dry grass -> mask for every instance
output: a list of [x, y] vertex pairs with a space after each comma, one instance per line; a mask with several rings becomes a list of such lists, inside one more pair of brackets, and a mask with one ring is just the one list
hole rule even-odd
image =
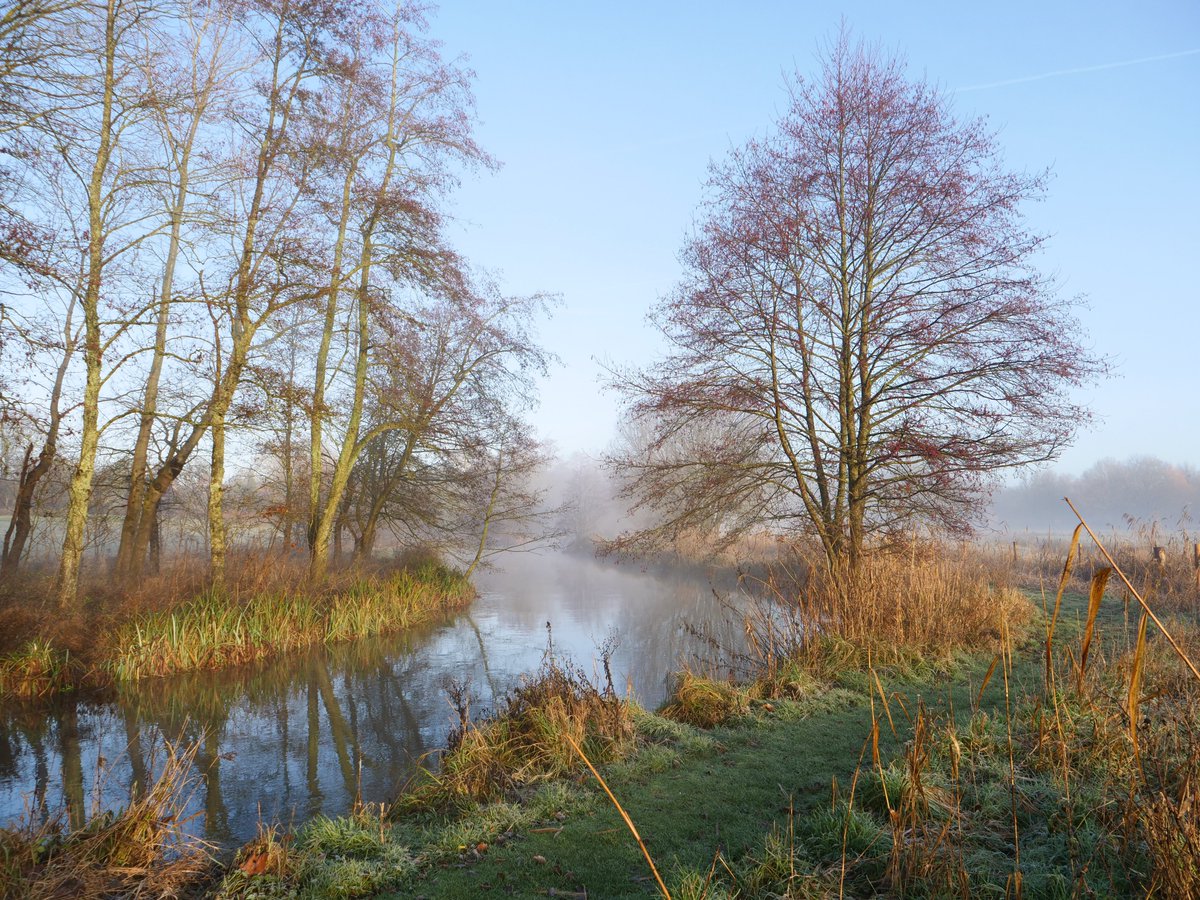
[[[531, 784], [577, 772], [581, 768], [577, 747], [598, 765], [622, 759], [635, 748], [635, 729], [630, 704], [616, 695], [610, 680], [600, 687], [577, 666], [556, 656], [552, 649], [547, 651], [540, 669], [507, 694], [495, 712], [478, 721], [473, 720], [465, 687], [453, 685], [450, 692], [461, 722], [451, 734], [437, 771], [424, 770], [399, 802], [398, 809], [456, 806], [510, 796]], [[603, 651], [607, 661], [609, 649]]]
[[977, 710], [965, 723], [948, 714], [935, 718], [918, 708], [900, 761], [887, 766], [866, 750], [842, 817], [850, 823], [855, 806], [879, 825], [881, 850], [869, 856], [826, 853], [817, 863], [842, 868], [839, 891], [854, 895], [878, 893], [971, 897], [987, 894], [1018, 896], [1157, 896], [1188, 899], [1200, 895], [1200, 684], [1185, 660], [1200, 657], [1200, 625], [1191, 617], [1163, 620], [1175, 641], [1148, 624], [1153, 616], [1129, 616], [1102, 569], [1093, 578], [1082, 627], [1053, 629], [1053, 619], [1046, 620], [1047, 676], [1039, 689], [1018, 691], [1013, 679], [1015, 643], [1002, 635], [993, 678], [1004, 689], [999, 711]]
[[195, 785], [194, 764], [195, 746], [181, 750], [168, 746], [161, 775], [146, 791], [134, 796], [127, 807], [117, 812], [94, 809], [85, 825], [70, 831], [59, 817], [39, 822], [35, 814], [28, 815], [24, 823], [0, 830], [0, 898], [97, 898], [121, 896], [176, 897], [181, 890], [211, 877], [213, 866], [205, 845], [185, 832], [185, 811]]
[[701, 676], [687, 669], [678, 673], [669, 702], [659, 711], [662, 716], [699, 728], [712, 728], [750, 713], [750, 694], [747, 689], [727, 681]]
[[[1116, 562], [1143, 596], [1153, 601], [1158, 611], [1200, 614], [1200, 562], [1195, 554], [1200, 533], [1185, 529], [1169, 532], [1152, 523], [1148, 524], [1130, 520], [1122, 530], [1111, 529], [1098, 534]], [[1033, 589], [1045, 589], [1057, 582], [1069, 542], [1069, 535], [1022, 536], [1016, 542], [1016, 560], [1012, 558], [1012, 541], [1001, 541], [981, 546], [981, 551], [997, 566], [1007, 566], [1012, 571], [1015, 582]], [[1095, 570], [1108, 564], [1097, 548], [1085, 540], [1074, 568], [1073, 588], [1082, 590]], [[1161, 558], [1155, 554], [1155, 548], [1162, 548]]]

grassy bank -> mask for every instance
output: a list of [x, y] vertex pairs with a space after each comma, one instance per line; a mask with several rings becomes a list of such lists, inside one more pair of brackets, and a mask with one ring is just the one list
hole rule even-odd
[[[195, 597], [162, 604], [163, 608], [144, 611], [129, 603], [115, 610], [101, 605], [82, 612], [74, 620], [44, 626], [53, 636], [33, 636], [0, 658], [0, 693], [26, 698], [44, 698], [72, 689], [103, 687], [155, 676], [240, 664], [260, 660], [312, 645], [403, 630], [428, 622], [470, 602], [475, 596], [473, 587], [462, 575], [435, 562], [427, 561], [395, 571], [358, 574], [318, 589], [296, 580], [241, 589], [205, 590]], [[27, 631], [43, 627], [35, 620], [25, 626]]]
[[[547, 713], [545, 679], [526, 695], [542, 700], [505, 709], [448, 752], [444, 774], [400, 805], [401, 813], [354, 865], [375, 866], [384, 845], [404, 847], [406, 871], [378, 875], [364, 894], [465, 898], [483, 895], [615, 897], [661, 894], [691, 898], [871, 896], [1195, 896], [1200, 887], [1195, 772], [1200, 761], [1200, 688], [1163, 636], [1140, 635], [1138, 616], [1115, 590], [1093, 607], [1083, 595], [1068, 594], [1055, 618], [1053, 596], [1022, 600], [994, 586], [974, 596], [972, 614], [941, 626], [942, 642], [929, 627], [892, 611], [893, 626], [930, 639], [923, 651], [854, 642], [836, 631], [832, 614], [823, 633], [791, 642], [785, 620], [759, 620], [759, 675], [741, 684], [684, 672], [661, 715], [646, 713], [595, 687], [592, 699], [611, 708], [572, 720], [577, 740], [565, 743]], [[328, 891], [350, 856], [303, 855], [279, 879], [280, 890]], [[1164, 622], [1188, 653], [1200, 652], [1200, 629], [1183, 615]], [[618, 809], [566, 745], [589, 747]], [[240, 870], [224, 882], [226, 896], [248, 896], [255, 880]], [[629, 730], [610, 726], [617, 716], [628, 718]], [[912, 598], [916, 582], [895, 582]], [[663, 879], [661, 889], [642, 849]]]
[[[733, 898], [854, 896], [1194, 897], [1200, 889], [1200, 805], [1194, 774], [1200, 767], [1200, 686], [1165, 637], [1142, 627], [1137, 604], [1100, 585], [1092, 597], [1068, 592], [1058, 610], [1054, 595], [1019, 595], [991, 580], [945, 580], [911, 556], [897, 569], [863, 583], [900, 590], [870, 610], [853, 609], [850, 598], [808, 598], [823, 605], [822, 629], [793, 630], [791, 608], [778, 603], [749, 613], [750, 651], [732, 662], [757, 668], [741, 682], [698, 672], [681, 672], [670, 702], [651, 714], [553, 655], [488, 716], [472, 718], [466, 694], [452, 689], [461, 722], [443, 756], [390, 807], [361, 808], [341, 818], [318, 817], [290, 834], [269, 827], [197, 891], [225, 898], [398, 896], [451, 897], [500, 896]], [[1186, 656], [1200, 656], [1200, 626], [1182, 612], [1163, 621]], [[944, 593], [948, 585], [971, 591], [969, 616]], [[855, 639], [838, 625], [842, 614], [873, 625]], [[939, 625], [918, 621], [940, 602], [954, 614]], [[919, 644], [887, 646], [898, 633]]]
[[[794, 680], [785, 696], [772, 696], [767, 685], [741, 685], [723, 694], [721, 723], [704, 729], [639, 709], [600, 686], [586, 686], [562, 666], [534, 680], [497, 715], [465, 730], [442, 765], [393, 809], [364, 808], [342, 818], [317, 817], [290, 835], [269, 828], [199, 891], [218, 897], [488, 896], [638, 897], [657, 893], [652, 874], [626, 823], [584, 767], [564, 732], [587, 754], [634, 823], [671, 896], [679, 898], [873, 896], [1194, 896], [1194, 801], [1186, 772], [1195, 770], [1196, 699], [1164, 641], [1148, 640], [1142, 656], [1142, 687], [1148, 695], [1136, 753], [1116, 702], [1137, 651], [1137, 621], [1116, 601], [1098, 617], [1081, 691], [1070, 658], [1079, 659], [1087, 599], [1071, 595], [1059, 618], [1055, 688], [1047, 694], [1044, 647], [1036, 621], [1023, 640], [960, 658], [954, 667], [914, 673], [848, 669], [831, 680]], [[569, 709], [570, 731], [557, 717]]]

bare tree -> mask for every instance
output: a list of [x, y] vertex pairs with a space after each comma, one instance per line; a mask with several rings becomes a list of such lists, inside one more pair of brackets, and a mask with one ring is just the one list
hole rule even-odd
[[960, 121], [937, 89], [907, 78], [903, 65], [842, 35], [827, 53], [819, 79], [791, 83], [788, 109], [767, 138], [752, 141], [712, 168], [700, 223], [682, 251], [685, 279], [656, 310], [656, 320], [672, 349], [659, 365], [619, 377], [633, 417], [651, 432], [642, 452], [619, 460], [630, 471], [632, 492], [662, 515], [659, 527], [626, 536], [627, 547], [701, 527], [729, 537], [756, 526], [816, 534], [831, 564], [855, 563], [868, 536], [919, 521], [951, 529], [966, 529], [991, 478], [1002, 470], [1053, 458], [1087, 415], [1070, 397], [1070, 389], [1102, 373], [1106, 366], [1084, 348], [1071, 306], [1032, 265], [1043, 241], [1022, 224], [1021, 203], [1042, 193], [1043, 177], [1006, 171], [993, 136], [981, 121]]
[[[421, 41], [406, 27], [415, 17], [414, 9], [398, 9], [390, 21], [367, 16], [357, 39], [347, 42], [347, 52], [329, 92], [330, 119], [335, 123], [323, 156], [333, 175], [335, 201], [326, 204], [334, 227], [328, 288], [323, 292], [323, 326], [315, 363], [310, 441], [310, 526], [311, 572], [316, 579], [324, 576], [330, 540], [356, 460], [368, 442], [386, 430], [403, 427], [403, 423], [378, 423], [364, 435], [360, 435], [368, 387], [368, 371], [377, 362], [371, 348], [372, 319], [406, 318], [402, 303], [394, 298], [414, 289], [443, 294], [465, 291], [464, 264], [444, 245], [436, 202], [447, 183], [446, 166], [451, 160], [468, 164], [488, 161], [471, 139], [466, 73], [441, 61], [432, 45]], [[326, 491], [322, 492], [325, 424], [335, 410], [325, 401], [331, 375], [329, 360], [344, 285], [350, 304], [348, 393]]]
[[168, 352], [168, 331], [179, 291], [176, 277], [187, 238], [185, 230], [191, 219], [198, 174], [202, 189], [213, 189], [214, 166], [211, 161], [197, 173], [195, 159], [204, 128], [212, 116], [210, 111], [238, 73], [236, 57], [230, 50], [233, 11], [225, 3], [202, 6], [180, 3], [177, 30], [168, 35], [151, 35], [156, 40], [145, 48], [141, 64], [150, 94], [149, 111], [153, 129], [161, 144], [162, 173], [159, 189], [166, 235], [156, 300], [153, 309], [153, 332], [149, 363], [137, 416], [138, 424], [132, 451], [128, 490], [116, 561], [117, 573], [125, 578], [138, 576], [157, 523], [158, 494], [148, 496], [148, 449], [158, 413], [160, 383], [168, 357], [181, 357], [178, 345]]
[[[499, 423], [486, 444], [482, 442], [469, 450], [470, 467], [459, 480], [464, 488], [464, 517], [467, 522], [474, 522], [478, 540], [467, 551], [473, 551], [465, 570], [466, 577], [499, 554], [534, 550], [556, 546], [563, 533], [554, 526], [563, 510], [546, 507], [546, 488], [539, 489], [534, 484], [534, 477], [549, 464], [551, 457], [545, 448], [530, 436], [523, 422], [512, 419]], [[472, 531], [463, 523], [453, 529], [460, 535]]]

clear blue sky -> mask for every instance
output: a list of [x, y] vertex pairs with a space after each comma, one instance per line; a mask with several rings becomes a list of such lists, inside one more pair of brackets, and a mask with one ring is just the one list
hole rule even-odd
[[814, 72], [817, 49], [846, 21], [855, 34], [905, 54], [912, 72], [955, 92], [958, 111], [988, 117], [1012, 168], [1053, 168], [1049, 198], [1027, 210], [1033, 226], [1052, 235], [1044, 267], [1058, 276], [1065, 293], [1087, 295], [1090, 342], [1117, 362], [1117, 376], [1086, 397], [1102, 420], [1063, 456], [1062, 467], [1077, 471], [1098, 458], [1143, 453], [1200, 465], [1200, 395], [1196, 356], [1200, 343], [1200, 299], [1195, 271], [1200, 249], [1200, 3], [1030, 3], [663, 3], [477, 2], [450, 3], [432, 13], [432, 32], [449, 56], [465, 54], [475, 72], [480, 142], [504, 164], [499, 174], [469, 178], [457, 195], [454, 207], [463, 224], [457, 242], [474, 260], [498, 272], [507, 292], [551, 291], [564, 302], [541, 336], [564, 362], [545, 383], [535, 425], [562, 453], [602, 451], [614, 432], [616, 399], [602, 390], [602, 362], [645, 363], [663, 348], [644, 320], [653, 301], [671, 288], [680, 271], [676, 256], [699, 200], [708, 162], [769, 127], [784, 104], [783, 75]]

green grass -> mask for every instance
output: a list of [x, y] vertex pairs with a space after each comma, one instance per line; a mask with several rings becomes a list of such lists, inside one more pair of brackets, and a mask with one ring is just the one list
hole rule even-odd
[[[703, 730], [637, 709], [633, 716], [640, 746], [636, 754], [602, 768], [606, 780], [632, 818], [675, 897], [733, 896], [734, 886], [711, 872], [716, 852], [738, 875], [740, 896], [767, 896], [786, 882], [796, 896], [819, 896], [838, 885], [827, 856], [835, 851], [840, 856], [846, 820], [844, 800], [872, 726], [870, 695], [841, 685], [816, 687], [810, 679], [795, 678], [802, 699], [754, 700], [726, 724]], [[621, 819], [590, 778], [573, 780], [557, 817], [539, 828], [506, 803], [505, 814], [494, 819], [476, 809], [456, 820], [475, 824], [468, 838], [489, 844], [486, 853], [445, 857], [429, 852], [417, 875], [393, 896], [466, 897], [496, 895], [535, 896], [587, 890], [594, 897], [643, 897], [656, 892], [644, 859]], [[897, 693], [911, 711], [920, 700], [967, 723], [990, 658], [961, 659], [953, 673], [885, 679], [885, 690]], [[885, 820], [870, 803], [853, 809], [848, 836], [851, 857], [860, 856], [859, 873], [882, 874], [891, 844]], [[879, 748], [885, 759], [898, 756], [905, 733], [900, 703], [891, 699], [897, 737], [883, 724]], [[1013, 674], [1014, 680], [1033, 685], [1041, 675], [1037, 651], [1023, 655]], [[994, 710], [1004, 704], [1003, 685], [995, 678], [982, 693], [982, 707]], [[420, 828], [399, 824], [420, 859], [424, 840]], [[830, 789], [835, 782], [843, 800], [833, 803]], [[502, 845], [493, 841], [510, 830]]]

